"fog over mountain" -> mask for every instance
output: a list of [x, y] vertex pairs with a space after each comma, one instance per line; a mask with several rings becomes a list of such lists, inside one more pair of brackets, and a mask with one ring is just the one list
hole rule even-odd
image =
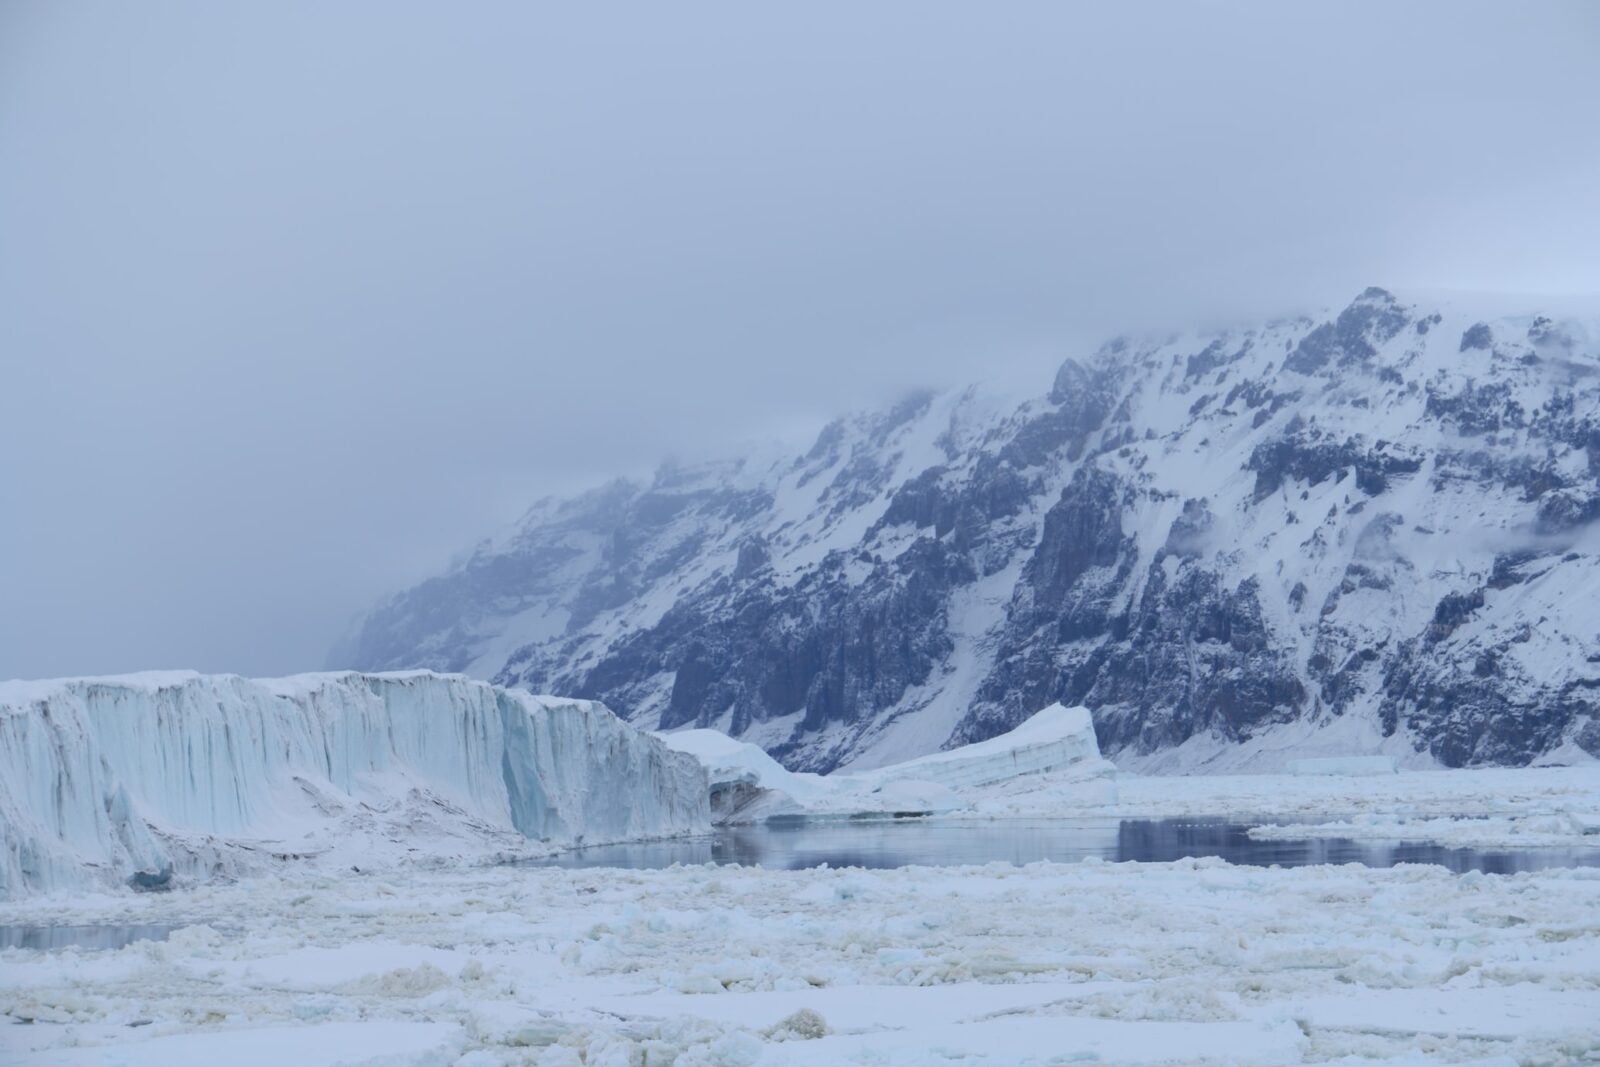
[[1485, 300], [1409, 299], [1372, 286], [1343, 307], [1233, 330], [1115, 338], [1089, 357], [1067, 359], [1033, 398], [1017, 404], [978, 388], [925, 395], [829, 424], [806, 450], [664, 466], [648, 482], [617, 481], [574, 499], [546, 501], [449, 570], [376, 607], [331, 665], [459, 671], [540, 692], [599, 699], [646, 728], [712, 727], [759, 744], [797, 770], [868, 768], [1000, 735], [1054, 702], [1091, 708], [1101, 750], [1138, 769], [1281, 769], [1291, 754], [1383, 752], [1411, 765], [1514, 764], [1600, 752], [1600, 315], [1498, 310]]
[[[1523, 406], [1517, 447], [1534, 447], [1551, 383], [1514, 363], [1523, 349], [1553, 359], [1528, 333], [1533, 316], [1581, 319], [1600, 280], [1600, 140], [1591, 135], [1600, 13], [1587, 4], [1104, 5], [814, 4], [783, 12], [732, 4], [568, 10], [496, 2], [461, 8], [375, 2], [338, 4], [88, 6], [17, 2], [0, 8], [0, 492], [0, 676], [36, 677], [171, 666], [266, 675], [314, 667], [372, 604], [446, 569], [446, 561], [542, 499], [651, 474], [672, 455], [693, 479], [702, 460], [774, 440], [773, 456], [808, 456], [822, 428], [850, 411], [943, 428], [954, 409], [896, 405], [977, 382], [1000, 399], [962, 425], [991, 429], [1046, 393], [1064, 359], [1133, 388], [1210, 403], [1183, 425], [1223, 448], [1210, 419], [1243, 419], [1226, 464], [1283, 468], [1252, 514], [1294, 512], [1305, 532], [1366, 498], [1344, 485], [1314, 512], [1283, 495], [1322, 469], [1303, 455], [1365, 441], [1337, 466], [1360, 478], [1391, 417], [1454, 434], [1465, 416], [1426, 406], [1462, 396], [1442, 347], [1411, 367], [1401, 340], [1377, 342], [1362, 374], [1391, 367], [1419, 391], [1391, 401], [1377, 383], [1363, 415], [1330, 399], [1294, 431], [1284, 407], [1262, 428], [1236, 383], [1268, 382], [1275, 398], [1293, 392], [1259, 338], [1294, 347], [1372, 284], [1393, 292], [1411, 329], [1436, 306], [1469, 309], [1448, 350], [1481, 318], [1518, 320], [1464, 355]], [[1205, 350], [1100, 350], [1106, 339], [1229, 330], [1258, 337], [1254, 354], [1181, 380], [1144, 363]], [[1534, 524], [1551, 493], [1576, 491], [1578, 468], [1536, 493], [1479, 469]], [[1089, 469], [1079, 455], [1022, 493], [1046, 534], [1062, 478]], [[913, 528], [948, 522], [933, 483], [900, 501]], [[1414, 638], [1439, 605], [1431, 583], [1396, 632]], [[1419, 472], [1382, 471], [1392, 493], [1441, 478], [1436, 458]], [[1377, 496], [1367, 512], [1403, 515], [1394, 537], [1416, 538], [1414, 514]], [[1576, 727], [1573, 711], [1550, 738], [1504, 740], [1518, 759]], [[1037, 628], [1022, 627], [1006, 655], [1045, 656]], [[1328, 707], [1328, 675], [1281, 674]], [[1122, 486], [1139, 476], [1111, 449], [1098, 467]], [[1159, 724], [1151, 753], [1186, 736], [1187, 725]], [[987, 581], [1025, 558], [994, 548]], [[956, 437], [953, 448], [976, 464], [985, 439]], [[840, 447], [879, 430], [847, 419]], [[1144, 718], [1128, 713], [1126, 743], [1143, 745]], [[1482, 730], [1462, 728], [1464, 760], [1478, 754]], [[1009, 722], [1019, 709], [1000, 699], [985, 713]], [[864, 524], [900, 522], [848, 504]], [[1493, 303], [1441, 290], [1510, 293]], [[1135, 571], [1152, 573], [1142, 533]]]

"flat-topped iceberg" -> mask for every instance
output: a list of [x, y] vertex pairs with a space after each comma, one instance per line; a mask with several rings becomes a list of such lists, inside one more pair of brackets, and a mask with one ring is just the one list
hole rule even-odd
[[789, 771], [758, 747], [705, 728], [657, 735], [676, 750], [694, 756], [706, 768], [714, 820], [723, 823], [746, 823], [787, 816], [918, 815], [951, 813], [968, 808], [978, 790], [1026, 776], [1047, 774], [1080, 794], [1080, 799], [1107, 804], [1115, 801], [1115, 766], [1100, 756], [1089, 711], [1055, 704], [1040, 711], [1008, 733], [980, 742], [869, 771], [823, 775]]
[[630, 726], [597, 703], [541, 697], [433, 672], [314, 674], [271, 680], [167, 672], [0, 685], [0, 897], [96, 885], [162, 886], [173, 877], [231, 876], [296, 859], [357, 868], [407, 859], [482, 858], [545, 852], [564, 845], [662, 837], [705, 830], [709, 827], [708, 790], [700, 764]]

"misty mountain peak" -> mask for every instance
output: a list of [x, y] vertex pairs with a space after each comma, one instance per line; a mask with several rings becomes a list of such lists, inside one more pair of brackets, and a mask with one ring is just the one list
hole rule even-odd
[[1044, 396], [1004, 405], [982, 390], [912, 394], [886, 409], [835, 419], [803, 454], [663, 468], [648, 487], [629, 483], [532, 511], [516, 536], [379, 607], [362, 625], [349, 664], [367, 668], [433, 666], [545, 692], [597, 698], [647, 727], [712, 726], [760, 744], [793, 768], [864, 767], [1002, 733], [1052, 701], [1090, 706], [1103, 748], [1133, 767], [1250, 766], [1271, 758], [1285, 731], [1335, 732], [1424, 763], [1523, 763], [1600, 734], [1600, 652], [1591, 605], [1600, 601], [1600, 356], [1600, 322], [1537, 314], [1490, 314], [1466, 300], [1410, 304], [1375, 286], [1327, 315], [1152, 339], [1118, 337], [1087, 359], [1064, 359]]

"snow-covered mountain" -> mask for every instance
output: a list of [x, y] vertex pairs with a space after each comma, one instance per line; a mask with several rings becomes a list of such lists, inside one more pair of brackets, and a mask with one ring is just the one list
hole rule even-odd
[[619, 481], [582, 496], [538, 504], [511, 534], [374, 610], [335, 659], [361, 668], [433, 667], [539, 691], [596, 698], [648, 729], [709, 725], [763, 746], [794, 770], [863, 769], [999, 734], [1052, 702], [1089, 705], [1105, 753], [1139, 769], [1274, 766], [1290, 755], [1389, 751], [1409, 763], [1524, 763], [1600, 752], [1600, 315], [1505, 314], [1471, 299], [1404, 300], [1370, 288], [1341, 310], [1249, 328], [1147, 340], [1123, 338], [1061, 366], [1046, 394], [1016, 406], [974, 390], [912, 396], [892, 409], [835, 421], [803, 455], [663, 467], [649, 484]]

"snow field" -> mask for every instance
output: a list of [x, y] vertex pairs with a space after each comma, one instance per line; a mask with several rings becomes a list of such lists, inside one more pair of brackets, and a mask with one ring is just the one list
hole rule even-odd
[[1600, 869], [1551, 870], [1513, 876], [1453, 875], [1438, 867], [1267, 869], [1192, 862], [786, 871], [698, 866], [654, 871], [490, 868], [259, 879], [155, 895], [121, 894], [0, 904], [0, 922], [195, 923], [164, 942], [142, 942], [116, 952], [0, 952], [0, 1002], [13, 1025], [0, 1025], [0, 1059], [9, 1064], [336, 1063], [607, 1065], [1201, 1063], [1578, 1062], [1600, 1051]]

